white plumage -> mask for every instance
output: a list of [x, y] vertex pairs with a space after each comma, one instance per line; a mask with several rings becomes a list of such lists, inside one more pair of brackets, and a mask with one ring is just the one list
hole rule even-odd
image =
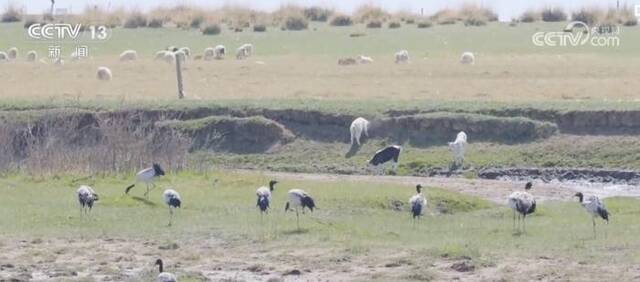
[[160, 272], [157, 277], [156, 281], [159, 282], [176, 282], [178, 281], [176, 276], [172, 273], [166, 272], [164, 272], [163, 267], [163, 262], [161, 259], [157, 259], [155, 264], [158, 265], [159, 271]]
[[299, 230], [299, 212], [298, 208], [301, 208], [303, 213], [307, 207], [312, 212], [315, 207], [315, 203], [312, 197], [308, 193], [303, 190], [299, 189], [291, 189], [288, 193], [289, 200], [285, 206], [285, 212], [290, 209], [294, 209], [296, 213], [297, 226]]
[[[511, 194], [508, 198], [508, 203], [509, 207], [513, 210], [513, 227], [514, 231], [516, 227], [516, 213], [518, 218], [518, 229], [520, 226], [520, 221], [522, 217], [523, 231], [526, 232], [526, 216], [531, 213], [535, 212], [536, 207], [536, 203], [535, 199], [532, 195], [525, 191], [516, 191]], [[529, 190], [533, 187], [531, 182], [527, 182], [525, 186], [525, 190]]]
[[98, 201], [98, 197], [97, 193], [89, 186], [83, 185], [77, 189], [77, 193], [78, 201], [80, 205], [80, 210], [81, 214], [86, 214], [91, 211], [92, 208], [95, 201]]
[[257, 200], [257, 205], [262, 213], [266, 213], [270, 205], [272, 192], [275, 188], [275, 184], [279, 183], [275, 180], [271, 180], [269, 183], [269, 187], [264, 186], [260, 187], [256, 190]]
[[163, 194], [163, 200], [165, 204], [169, 207], [170, 217], [169, 224], [167, 225], [171, 226], [172, 224], [172, 220], [174, 212], [174, 209], [182, 207], [181, 206], [181, 204], [182, 200], [179, 193], [176, 191], [172, 189], [166, 189]]
[[351, 144], [353, 147], [354, 141], [359, 147], [360, 145], [360, 139], [363, 133], [364, 133], [364, 135], [368, 137], [368, 129], [370, 122], [362, 117], [358, 117], [351, 123], [350, 128], [351, 140]]
[[467, 142], [467, 137], [466, 132], [462, 131], [458, 133], [454, 142], [448, 142], [449, 149], [453, 155], [453, 159], [452, 168], [462, 167], [464, 162], [464, 156], [466, 148]]
[[138, 55], [136, 51], [134, 50], [126, 50], [122, 52], [119, 57], [120, 61], [134, 61], [138, 59]]
[[411, 209], [412, 218], [415, 220], [415, 218], [422, 216], [427, 206], [427, 201], [423, 194], [422, 193], [422, 188], [423, 188], [419, 183], [416, 187], [417, 194], [413, 196], [409, 199], [409, 202]]
[[464, 52], [461, 56], [460, 62], [463, 64], [473, 65], [475, 62], [475, 57], [473, 53], [471, 52]]
[[407, 50], [401, 50], [395, 54], [395, 63], [397, 64], [404, 63], [408, 63], [409, 61], [409, 54]]
[[596, 226], [595, 217], [601, 217], [608, 225], [609, 213], [604, 204], [597, 196], [593, 195], [586, 197], [580, 192], [575, 194], [581, 204], [585, 209], [592, 217], [592, 222], [594, 237], [596, 236]]
[[[145, 183], [146, 187], [145, 197], [147, 197], [150, 190], [150, 186], [155, 187], [154, 181], [159, 177], [165, 175], [164, 171], [159, 164], [154, 163], [151, 167], [144, 169], [140, 171], [136, 174], [136, 182], [141, 182]], [[125, 194], [128, 194], [129, 192], [136, 185], [135, 183], [128, 186], [125, 190]]]

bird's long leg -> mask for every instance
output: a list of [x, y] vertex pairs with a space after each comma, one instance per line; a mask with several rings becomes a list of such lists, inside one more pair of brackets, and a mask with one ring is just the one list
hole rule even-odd
[[296, 215], [297, 223], [297, 227], [298, 231], [300, 229], [299, 224], [299, 215], [297, 207], [296, 210]]
[[170, 213], [170, 218], [168, 226], [171, 226], [172, 224], [173, 212], [173, 208], [171, 208], [169, 209]]
[[596, 227], [595, 218], [596, 217], [592, 216], [592, 222], [593, 230], [594, 238], [598, 237], [596, 235]]
[[526, 233], [526, 215], [523, 215], [523, 233]]
[[514, 209], [513, 214], [513, 226], [512, 231], [515, 231], [516, 229], [516, 212]]

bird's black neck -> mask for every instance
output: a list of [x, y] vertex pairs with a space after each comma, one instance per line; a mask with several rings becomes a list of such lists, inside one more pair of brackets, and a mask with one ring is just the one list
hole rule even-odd
[[576, 196], [578, 197], [580, 203], [584, 202], [583, 201], [583, 196], [584, 195], [580, 194]]
[[159, 269], [159, 273], [162, 273], [163, 271], [163, 263], [162, 261], [158, 261], [158, 264], [157, 262]]

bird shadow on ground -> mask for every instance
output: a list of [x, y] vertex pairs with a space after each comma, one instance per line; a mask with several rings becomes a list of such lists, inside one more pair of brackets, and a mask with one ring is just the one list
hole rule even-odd
[[345, 158], [349, 158], [353, 156], [358, 152], [361, 147], [355, 143], [353, 144], [352, 144], [349, 150], [345, 155]]
[[283, 236], [284, 235], [296, 235], [309, 233], [309, 229], [305, 229], [303, 228], [301, 229], [286, 230], [282, 231]]
[[154, 207], [158, 205], [157, 204], [145, 198], [144, 198], [137, 196], [132, 196], [131, 198], [136, 201], [148, 206]]

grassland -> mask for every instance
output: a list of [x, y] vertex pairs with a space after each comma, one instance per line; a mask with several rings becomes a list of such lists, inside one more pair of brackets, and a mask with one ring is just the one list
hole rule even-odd
[[[637, 255], [638, 203], [635, 199], [615, 198], [605, 200], [613, 215], [611, 225], [601, 226], [598, 238], [593, 239], [589, 218], [577, 203], [544, 202], [529, 220], [527, 234], [512, 233], [510, 211], [480, 199], [432, 187], [426, 189], [430, 205], [426, 217], [413, 225], [404, 202], [415, 192], [410, 186], [348, 181], [283, 181], [276, 189], [271, 213], [261, 219], [255, 206], [254, 189], [271, 179], [264, 174], [217, 171], [204, 174], [183, 173], [166, 177], [157, 185], [177, 188], [185, 201], [172, 227], [167, 227], [168, 212], [160, 200], [161, 189], [153, 190], [149, 202], [137, 197], [143, 190], [132, 190], [133, 197], [123, 196], [123, 189], [129, 182], [128, 177], [89, 178], [78, 182], [68, 175], [46, 179], [24, 175], [3, 176], [0, 190], [4, 196], [0, 200], [0, 210], [3, 215], [0, 247], [3, 262], [15, 266], [1, 270], [0, 275], [30, 272], [37, 276], [59, 273], [58, 279], [78, 279], [88, 281], [104, 277], [119, 280], [149, 279], [153, 275], [152, 264], [156, 257], [162, 257], [168, 262], [168, 268], [189, 281], [199, 281], [205, 278], [264, 280], [295, 269], [302, 271], [302, 278], [384, 280], [431, 280], [504, 278], [510, 280], [525, 274], [547, 279], [632, 279], [639, 259]], [[296, 230], [295, 215], [282, 212], [287, 189], [301, 187], [315, 196], [319, 209], [301, 216], [301, 230]], [[80, 182], [94, 185], [101, 198], [90, 218], [81, 218], [73, 194]], [[475, 270], [462, 273], [450, 269], [450, 265], [461, 262], [473, 265]]]

